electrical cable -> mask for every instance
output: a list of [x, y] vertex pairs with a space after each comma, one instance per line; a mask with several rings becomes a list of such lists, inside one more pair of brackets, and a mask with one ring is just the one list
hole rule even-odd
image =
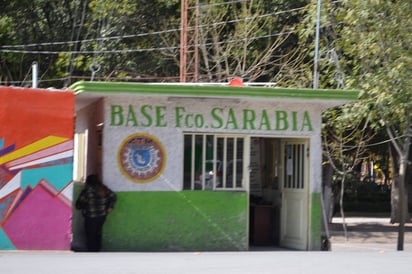
[[[55, 51], [27, 50], [28, 47], [65, 45], [70, 45], [70, 48], [73, 48], [73, 45], [91, 42], [100, 42], [108, 40], [117, 40], [129, 38], [149, 36], [150, 35], [158, 35], [166, 33], [181, 32], [180, 27], [175, 29], [172, 29], [154, 32], [144, 33], [140, 33], [129, 35], [125, 35], [102, 37], [91, 39], [79, 40], [77, 35], [76, 40], [57, 42], [47, 42], [16, 45], [4, 45], [0, 46], [0, 52], [12, 53], [35, 54], [59, 54], [66, 53], [71, 54], [72, 58], [76, 54], [102, 54], [119, 53], [142, 52], [154, 51], [173, 50], [179, 49], [181, 46], [138, 49], [133, 49], [111, 50], [103, 51], [99, 50], [87, 51], [79, 50]], [[217, 27], [215, 26], [223, 25], [262, 18], [301, 10], [306, 7], [301, 7], [292, 9], [263, 14], [258, 16], [242, 18], [209, 24], [205, 24], [198, 26], [198, 28]], [[267, 35], [246, 38], [249, 40], [254, 40], [283, 35], [289, 35], [297, 30], [292, 30], [290, 31]], [[245, 39], [238, 39], [236, 40], [218, 41], [217, 44], [234, 43], [247, 40]], [[221, 3], [218, 5], [239, 3], [245, 1], [232, 1]], [[211, 42], [209, 43], [202, 44], [208, 46], [216, 44], [216, 43]], [[13, 50], [13, 48], [20, 48], [25, 47], [25, 50]], [[67, 77], [63, 78], [55, 79], [57, 81], [67, 79]], [[188, 30], [193, 30], [196, 28], [192, 27]], [[74, 29], [72, 29], [72, 38], [74, 33], [73, 34]], [[39, 80], [42, 82], [50, 80]], [[21, 83], [20, 81], [16, 81], [16, 83]], [[205, 7], [208, 5], [202, 5]]]
[[[24, 50], [4, 49], [0, 49], [0, 52], [12, 53], [31, 54], [48, 54], [52, 55], [63, 54], [105, 54], [128, 53], [144, 52], [163, 51], [180, 49], [180, 46], [173, 46], [171, 47], [145, 48], [146, 49], [130, 49], [108, 50], [92, 50], [70, 51], [52, 51], [30, 50]], [[269, 35], [258, 36], [245, 38], [233, 40], [229, 40], [217, 42], [213, 42], [201, 44], [200, 45], [208, 46], [213, 45], [219, 45], [227, 43], [235, 43], [247, 40], [256, 40], [268, 38], [277, 36], [286, 35], [296, 32], [296, 30], [292, 30], [285, 32], [277, 33]]]
[[[13, 48], [23, 48], [43, 46], [50, 46], [71, 44], [82, 43], [82, 44], [92, 42], [98, 42], [102, 40], [120, 40], [129, 38], [142, 37], [156, 35], [173, 32], [180, 32], [182, 28], [171, 29], [167, 30], [143, 33], [124, 35], [103, 37], [91, 39], [78, 40], [70, 41], [50, 42], [34, 43], [29, 44], [9, 45], [1, 45], [0, 49]], [[215, 27], [219, 25], [223, 25], [245, 21], [277, 15], [290, 12], [298, 11], [304, 9], [304, 7], [297, 8], [265, 14], [253, 17], [247, 17], [239, 19], [236, 19], [208, 24], [199, 25], [198, 28], [204, 28], [212, 26]], [[189, 30], [194, 30], [194, 27], [190, 27]]]
[[219, 3], [205, 4], [198, 5], [199, 8], [209, 7], [216, 6], [220, 6], [230, 4], [234, 4], [244, 2], [248, 2], [251, 0], [239, 0], [235, 1], [231, 1]]

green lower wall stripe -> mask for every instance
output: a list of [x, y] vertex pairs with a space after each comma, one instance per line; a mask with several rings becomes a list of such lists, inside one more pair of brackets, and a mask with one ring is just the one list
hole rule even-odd
[[309, 238], [310, 242], [310, 250], [320, 250], [321, 246], [322, 225], [321, 220], [322, 222], [322, 216], [321, 211], [322, 213], [321, 200], [321, 193], [311, 193], [311, 199], [310, 230], [310, 234]]
[[[205, 251], [248, 250], [248, 215], [247, 194], [243, 192], [195, 191], [180, 191], [178, 192], [116, 192], [118, 200], [115, 210], [109, 215], [104, 227], [103, 238], [103, 250], [108, 251]], [[309, 250], [320, 250], [321, 246], [322, 225], [321, 220], [321, 193], [311, 193], [309, 246]], [[73, 240], [72, 249], [77, 250], [84, 250], [84, 236], [82, 218], [79, 211], [74, 209], [73, 216]], [[80, 191], [80, 186], [76, 185], [74, 189], [74, 202]]]
[[[178, 192], [116, 192], [118, 201], [115, 209], [108, 217], [104, 227], [103, 236], [103, 250], [110, 251], [172, 251], [223, 250], [247, 250], [248, 246], [247, 219], [247, 194], [243, 192], [184, 191]], [[84, 238], [82, 234], [81, 219], [80, 213], [75, 210], [73, 223], [74, 249], [82, 249]]]

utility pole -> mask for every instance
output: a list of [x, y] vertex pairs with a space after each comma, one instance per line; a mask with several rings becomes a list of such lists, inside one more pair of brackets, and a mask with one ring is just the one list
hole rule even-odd
[[316, 30], [315, 43], [314, 62], [313, 81], [313, 89], [317, 89], [318, 88], [319, 76], [318, 66], [318, 62], [319, 56], [318, 58], [319, 46], [320, 26], [320, 18], [321, 4], [321, 0], [318, 0], [317, 7], [317, 11]]
[[180, 82], [198, 82], [199, 74], [198, 70], [199, 64], [199, 56], [198, 52], [199, 36], [198, 30], [199, 22], [199, 0], [195, 0], [195, 6], [189, 6], [189, 0], [181, 0], [181, 25], [180, 48]]
[[181, 0], [181, 24], [180, 45], [180, 82], [186, 82], [186, 77], [187, 55], [187, 26], [188, 22], [187, 18], [188, 10], [187, 5], [188, 7], [188, 0]]

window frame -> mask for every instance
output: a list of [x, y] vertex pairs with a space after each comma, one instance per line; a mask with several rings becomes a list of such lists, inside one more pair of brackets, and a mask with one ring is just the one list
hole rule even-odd
[[[248, 156], [249, 149], [247, 146], [247, 136], [238, 134], [223, 134], [191, 132], [184, 132], [183, 159], [184, 164], [183, 167], [184, 178], [183, 187], [184, 190], [200, 190], [223, 191], [247, 191], [246, 176], [249, 176], [248, 171], [248, 166], [245, 165], [245, 160]], [[187, 158], [189, 153], [186, 153], [186, 149], [190, 150], [190, 162]], [[210, 170], [206, 167], [212, 162], [212, 169]], [[232, 174], [227, 174], [230, 164]], [[241, 171], [239, 171], [239, 160], [241, 163]], [[190, 176], [185, 176], [186, 172], [190, 172]], [[228, 182], [228, 178], [232, 178], [232, 183]], [[190, 182], [186, 182], [187, 178], [190, 178]], [[238, 176], [241, 176], [240, 182]], [[188, 160], [190, 163], [188, 167]]]

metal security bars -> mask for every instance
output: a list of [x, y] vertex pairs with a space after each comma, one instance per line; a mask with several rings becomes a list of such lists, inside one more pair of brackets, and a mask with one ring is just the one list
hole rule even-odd
[[194, 190], [227, 190], [244, 189], [244, 168], [243, 164], [244, 148], [245, 144], [244, 137], [240, 136], [186, 133], [184, 136], [184, 181], [183, 188]]
[[304, 167], [305, 159], [305, 145], [300, 143], [301, 144], [286, 144], [284, 154], [285, 170], [284, 179], [285, 177], [284, 184], [284, 188], [295, 189], [303, 189], [304, 187], [305, 165]]

